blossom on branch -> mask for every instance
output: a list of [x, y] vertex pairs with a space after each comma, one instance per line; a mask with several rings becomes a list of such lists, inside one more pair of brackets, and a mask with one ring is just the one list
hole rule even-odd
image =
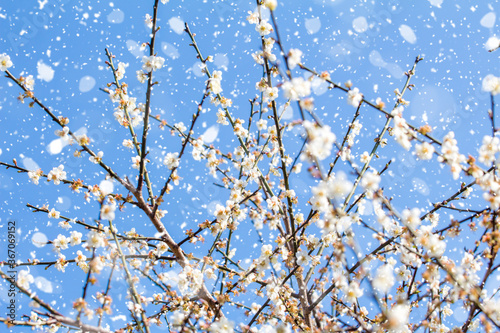
[[157, 56], [144, 56], [142, 60], [143, 60], [143, 64], [142, 68], [145, 72], [149, 73], [155, 70], [161, 69], [163, 67], [165, 60], [163, 57]]
[[4, 53], [2, 54], [0, 54], [0, 71], [5, 71], [9, 68], [13, 66], [13, 64], [10, 58], [10, 56]]

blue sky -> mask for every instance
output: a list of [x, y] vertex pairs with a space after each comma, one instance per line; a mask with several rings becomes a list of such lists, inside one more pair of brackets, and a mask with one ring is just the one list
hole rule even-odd
[[[412, 82], [416, 87], [404, 97], [411, 102], [404, 114], [408, 122], [418, 126], [426, 121], [434, 128], [433, 135], [440, 139], [450, 130], [455, 132], [462, 153], [475, 155], [483, 136], [491, 132], [487, 111], [489, 107], [489, 95], [481, 91], [481, 80], [488, 74], [499, 74], [498, 52], [489, 54], [483, 45], [490, 37], [499, 33], [497, 16], [500, 8], [497, 1], [467, 1], [435, 0], [414, 2], [384, 1], [293, 1], [280, 2], [276, 13], [284, 48], [300, 48], [304, 52], [303, 61], [308, 67], [331, 71], [332, 81], [340, 83], [351, 80], [370, 101], [380, 97], [390, 106], [394, 103], [394, 90], [403, 86], [406, 72], [419, 54], [425, 58], [418, 66]], [[0, 32], [0, 53], [7, 53], [15, 64], [10, 70], [14, 75], [31, 74], [36, 78], [35, 93], [47, 106], [70, 119], [70, 127], [92, 137], [95, 150], [104, 152], [104, 158], [119, 174], [134, 177], [130, 164], [130, 153], [120, 146], [128, 131], [119, 127], [113, 117], [113, 106], [107, 95], [100, 90], [113, 78], [105, 63], [107, 47], [122, 62], [128, 63], [127, 78], [130, 93], [144, 99], [144, 86], [138, 84], [134, 73], [142, 66], [140, 44], [148, 40], [148, 29], [144, 23], [145, 14], [152, 12], [152, 1], [96, 1], [91, 4], [81, 1], [24, 1], [4, 0], [0, 5]], [[204, 55], [214, 55], [213, 69], [222, 70], [224, 93], [233, 98], [234, 114], [243, 118], [248, 118], [248, 100], [256, 96], [255, 83], [260, 79], [261, 71], [253, 62], [251, 54], [259, 49], [260, 39], [253, 26], [246, 22], [247, 11], [256, 9], [254, 1], [173, 1], [160, 7], [156, 52], [166, 59], [165, 67], [155, 75], [160, 85], [153, 92], [153, 113], [172, 123], [182, 121], [188, 125], [202, 95], [205, 79], [182, 25], [188, 22]], [[28, 169], [42, 168], [46, 172], [63, 163], [70, 179], [82, 178], [91, 184], [101, 182], [105, 176], [100, 169], [85, 158], [75, 160], [71, 146], [58, 147], [54, 131], [58, 128], [37, 107], [31, 108], [16, 101], [20, 90], [3, 77], [0, 81], [0, 160], [9, 163], [15, 158], [18, 164]], [[65, 186], [48, 184], [32, 185], [27, 176], [1, 167], [0, 172], [0, 230], [12, 219], [18, 224], [18, 258], [24, 261], [34, 252], [37, 258], [48, 260], [55, 257], [50, 245], [38, 248], [31, 241], [34, 234], [41, 233], [51, 240], [63, 231], [43, 213], [31, 213], [25, 204], [54, 206], [62, 215], [90, 220], [98, 218], [99, 206], [95, 203], [84, 203], [83, 195], [74, 194]], [[396, 161], [383, 180], [385, 189], [393, 197], [395, 208], [427, 207], [457, 190], [460, 184], [435, 162], [418, 161], [389, 138], [390, 144], [381, 151], [374, 167], [379, 169], [392, 158]], [[185, 180], [164, 205], [169, 212], [166, 224], [180, 240], [184, 226], [194, 229], [200, 221], [213, 218], [214, 204], [225, 202], [229, 193], [214, 185], [215, 180], [203, 170], [204, 164], [187, 159], [178, 173]], [[81, 270], [70, 268], [64, 276], [51, 268], [47, 271], [41, 267], [31, 269], [40, 287], [34, 286], [39, 295], [59, 302], [60, 309], [69, 312], [71, 307], [67, 294], [82, 291], [71, 289], [75, 282], [85, 278]], [[314, 90], [318, 114], [340, 139], [354, 113], [341, 92], [318, 85]], [[208, 108], [197, 124], [196, 137], [204, 133], [207, 142], [231, 152], [236, 145], [228, 129], [216, 125], [215, 107]], [[159, 163], [166, 151], [178, 151], [181, 143], [167, 131], [161, 131], [155, 125], [149, 141], [152, 176], [163, 177], [166, 169]], [[361, 116], [363, 127], [354, 155], [370, 150], [374, 135], [383, 127], [385, 117], [366, 107]], [[120, 230], [135, 228], [146, 235], [155, 232], [137, 211], [128, 208], [120, 217]], [[291, 180], [297, 192], [308, 192], [313, 180], [297, 177]], [[287, 138], [292, 150], [300, 148], [293, 131]], [[293, 112], [287, 113], [285, 120], [299, 119], [298, 109], [292, 105]], [[117, 281], [114, 293], [125, 293], [125, 283]], [[0, 284], [0, 301], [6, 300], [5, 284]], [[18, 314], [23, 314], [27, 302], [23, 299]], [[121, 327], [124, 321], [117, 320], [111, 327]], [[206, 249], [192, 248], [202, 256]], [[239, 244], [245, 244], [245, 235], [240, 235]], [[163, 184], [160, 180], [155, 184], [157, 192]], [[255, 233], [249, 233], [253, 243], [257, 241]], [[126, 194], [116, 183], [114, 188]], [[297, 69], [294, 76], [304, 75]], [[257, 251], [247, 247], [249, 254]], [[458, 249], [464, 245], [457, 240]]]

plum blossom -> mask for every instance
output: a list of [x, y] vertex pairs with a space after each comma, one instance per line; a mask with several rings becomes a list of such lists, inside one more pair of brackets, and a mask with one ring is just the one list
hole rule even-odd
[[379, 185], [381, 179], [377, 172], [373, 172], [369, 173], [366, 173], [363, 177], [361, 181], [361, 185], [367, 190], [371, 191], [375, 191], [378, 189]]
[[114, 204], [110, 204], [108, 205], [102, 205], [101, 210], [101, 219], [106, 220], [111, 220], [111, 221], [115, 219], [115, 215], [116, 205]]
[[182, 311], [175, 311], [172, 316], [170, 320], [170, 322], [174, 328], [179, 328], [184, 324], [186, 316]]
[[258, 12], [254, 12], [248, 11], [249, 16], [246, 18], [249, 23], [252, 24], [258, 24], [259, 20], [259, 16]]
[[309, 265], [310, 261], [311, 261], [311, 257], [308, 253], [308, 251], [304, 249], [300, 249], [297, 253], [296, 256], [297, 260], [297, 264], [300, 266], [305, 266]]
[[68, 139], [69, 129], [67, 126], [65, 126], [61, 129], [63, 130], [57, 130], [54, 132], [56, 136], [60, 137], [65, 140], [67, 140]]
[[482, 82], [482, 90], [490, 93], [494, 96], [500, 93], [500, 77], [497, 77], [491, 74], [490, 74], [485, 77], [484, 78]]
[[148, 14], [146, 14], [144, 22], [146, 26], [150, 29], [154, 28], [153, 27], [153, 21], [152, 17]]
[[394, 268], [392, 265], [386, 264], [377, 269], [376, 275], [372, 282], [374, 288], [378, 290], [383, 293], [387, 293], [395, 283], [395, 280], [393, 272]]
[[175, 124], [174, 123], [174, 127], [178, 129], [180, 132], [184, 132], [188, 129], [187, 128], [184, 124], [183, 122], [179, 122]]
[[141, 83], [144, 83], [148, 78], [148, 74], [146, 73], [142, 70], [138, 70], [137, 72], [136, 70], [136, 76], [137, 80]]
[[105, 245], [105, 238], [103, 233], [93, 230], [92, 230], [88, 233], [87, 238], [87, 245], [90, 247], [95, 248], [104, 247]]
[[491, 163], [495, 161], [496, 157], [495, 156], [496, 153], [500, 152], [500, 139], [497, 137], [493, 137], [486, 135], [483, 139], [482, 144], [479, 150], [479, 155], [478, 160], [483, 163], [487, 165], [491, 165]]
[[157, 70], [162, 68], [164, 64], [165, 60], [163, 57], [152, 55], [154, 56], [144, 56], [142, 60], [143, 60], [143, 64], [142, 69], [146, 72], [148, 73], [154, 71], [152, 70]]
[[301, 58], [303, 54], [299, 49], [290, 49], [289, 53], [288, 54], [288, 60], [287, 58], [288, 66], [291, 68], [289, 69], [294, 69], [297, 65], [301, 63]]
[[214, 70], [212, 74], [212, 77], [208, 80], [209, 84], [209, 88], [212, 93], [216, 95], [221, 93], [223, 91], [221, 86], [222, 72], [220, 71]]
[[404, 224], [414, 230], [421, 224], [420, 214], [420, 210], [417, 208], [410, 209], [412, 210], [407, 209], [403, 210], [402, 215], [403, 220]]
[[167, 168], [171, 170], [178, 167], [180, 161], [178, 155], [180, 155], [176, 152], [174, 153], [167, 153], [163, 161], [163, 164], [167, 166]]
[[269, 86], [266, 79], [264, 78], [263, 78], [258, 82], [256, 84], [256, 89], [260, 91], [260, 92], [264, 92]]
[[410, 311], [410, 305], [404, 304], [397, 304], [393, 306], [388, 313], [387, 318], [387, 322], [391, 332], [404, 332], [408, 331], [407, 327]]
[[312, 161], [316, 158], [320, 160], [323, 160], [330, 156], [333, 145], [336, 139], [335, 134], [331, 132], [331, 128], [327, 125], [321, 127], [316, 124], [309, 121], [304, 121], [303, 125], [307, 132], [308, 136], [308, 141], [305, 147], [305, 154], [303, 155], [303, 159], [307, 157], [308, 159]]
[[354, 89], [350, 89], [347, 94], [347, 103], [352, 106], [357, 107], [359, 106], [363, 98], [363, 95], [360, 93], [358, 88], [352, 88]]
[[18, 286], [27, 290], [29, 290], [30, 286], [30, 284], [34, 283], [34, 279], [32, 275], [31, 274], [30, 275], [28, 270], [21, 270], [17, 275], [17, 284]]
[[278, 96], [278, 88], [274, 87], [273, 88], [269, 87], [267, 87], [264, 92], [264, 97], [266, 100], [271, 101], [275, 100]]
[[81, 233], [77, 231], [72, 231], [70, 235], [70, 243], [73, 247], [74, 246], [81, 244], [82, 233]]
[[419, 158], [423, 160], [430, 160], [434, 154], [435, 150], [434, 146], [427, 142], [423, 142], [425, 143], [415, 145], [415, 152], [418, 158]]
[[56, 211], [55, 208], [52, 208], [48, 213], [49, 218], [51, 218], [58, 219], [60, 216], [60, 212]]
[[64, 255], [60, 254], [59, 253], [59, 257], [57, 260], [55, 265], [56, 269], [60, 271], [65, 272], [65, 269], [68, 264], [69, 263], [65, 260], [66, 258]]
[[226, 115], [225, 111], [224, 111], [221, 109], [219, 109], [217, 113], [217, 123], [221, 124], [222, 125], [229, 125], [229, 122]]
[[[351, 191], [353, 184], [348, 180], [346, 176], [342, 171], [337, 174], [333, 174], [326, 180], [322, 180], [317, 186], [312, 188], [313, 195], [310, 200], [311, 203], [314, 209], [325, 212], [329, 210], [330, 199], [342, 199], [345, 195]], [[328, 226], [323, 225], [324, 228]]]
[[47, 181], [53, 181], [55, 185], [59, 185], [62, 180], [65, 180], [66, 176], [66, 172], [64, 171], [64, 167], [63, 165], [59, 165], [59, 166], [52, 169], [47, 176]]
[[399, 281], [407, 281], [411, 278], [412, 274], [410, 270], [404, 266], [399, 266], [401, 267], [396, 268], [394, 272], [395, 272], [396, 278]]
[[393, 116], [395, 124], [392, 134], [393, 134], [396, 140], [404, 149], [409, 150], [411, 146], [410, 139], [411, 141], [412, 135], [410, 129], [404, 118], [400, 115], [402, 110], [401, 111], [401, 107]]
[[231, 321], [224, 317], [223, 316], [220, 320], [212, 323], [209, 329], [210, 332], [219, 333], [233, 333], [234, 331], [234, 322]]
[[89, 161], [95, 164], [97, 164], [101, 163], [102, 159], [104, 153], [101, 151], [100, 150], [96, 156], [91, 156], [89, 157]]
[[21, 76], [19, 80], [24, 86], [25, 88], [29, 90], [33, 90], [34, 89], [34, 85], [35, 83], [34, 79], [32, 75], [29, 75], [26, 77]]
[[13, 64], [10, 58], [10, 56], [5, 53], [1, 54], [0, 55], [0, 71], [5, 71], [9, 68], [13, 66]]
[[457, 179], [462, 169], [461, 163], [463, 163], [466, 161], [466, 157], [459, 153], [459, 149], [457, 145], [457, 141], [455, 138], [454, 132], [449, 132], [444, 138], [441, 146], [441, 150], [442, 156], [438, 156], [438, 161], [442, 162], [446, 162], [451, 168], [452, 174], [454, 179]]
[[32, 182], [36, 185], [38, 185], [40, 177], [43, 173], [41, 169], [40, 169], [36, 171], [29, 171], [28, 174], [29, 177]]
[[125, 74], [125, 69], [130, 65], [127, 63], [119, 62], [119, 63], [115, 72], [117, 80], [122, 80]]
[[271, 197], [271, 198], [266, 200], [266, 201], [268, 205], [268, 209], [270, 209], [274, 211], [274, 212], [278, 212], [280, 208], [280, 203], [281, 205], [279, 198], [275, 196]]
[[311, 83], [307, 80], [301, 77], [297, 77], [299, 78], [294, 78], [290, 81], [283, 82], [282, 88], [284, 92], [285, 97], [290, 99], [294, 101], [298, 100], [311, 94]]
[[122, 143], [123, 146], [127, 148], [131, 148], [130, 149], [134, 147], [134, 144], [132, 140], [128, 139], [124, 139]]
[[278, 4], [277, 0], [264, 0], [263, 3], [264, 6], [268, 8], [272, 11], [274, 11], [276, 8]]
[[433, 257], [440, 257], [443, 255], [446, 248], [446, 242], [443, 241], [438, 234], [433, 234], [430, 226], [422, 226], [418, 231], [418, 235], [417, 239], [418, 243], [423, 245], [429, 255]]
[[70, 241], [67, 237], [61, 234], [60, 233], [54, 241], [53, 240], [53, 245], [56, 251], [58, 251], [63, 250], [68, 248], [69, 241]]
[[256, 30], [261, 36], [265, 36], [269, 34], [273, 31], [273, 29], [270, 23], [269, 24], [266, 20], [262, 20], [259, 24], [256, 25]]
[[347, 300], [347, 302], [352, 303], [356, 302], [357, 299], [363, 295], [363, 291], [360, 287], [358, 282], [353, 280], [345, 287], [343, 289], [345, 295]]
[[179, 290], [184, 294], [188, 293], [188, 289], [193, 292], [197, 292], [201, 288], [203, 284], [203, 273], [199, 269], [195, 269], [190, 266], [185, 266], [182, 271], [177, 277]]
[[314, 109], [314, 98], [312, 97], [306, 97], [308, 98], [301, 99], [299, 103], [302, 108], [308, 111], [312, 112]]
[[265, 119], [260, 119], [261, 120], [257, 121], [257, 124], [256, 124], [259, 131], [262, 131], [267, 129], [267, 120]]
[[138, 156], [131, 157], [132, 161], [132, 168], [139, 170], [140, 169], [140, 165], [141, 157], [137, 155]]
[[494, 51], [500, 47], [500, 40], [497, 36], [493, 36], [489, 38], [485, 44], [486, 51], [487, 50], [491, 52]]

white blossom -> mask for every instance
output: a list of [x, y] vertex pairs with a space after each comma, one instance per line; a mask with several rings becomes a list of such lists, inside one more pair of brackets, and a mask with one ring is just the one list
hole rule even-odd
[[163, 161], [163, 164], [167, 166], [167, 168], [171, 170], [178, 167], [179, 165], [180, 160], [178, 156], [179, 155], [176, 151], [175, 153], [167, 153]]
[[346, 296], [347, 302], [352, 303], [356, 302], [357, 299], [363, 295], [363, 291], [360, 287], [358, 282], [356, 281], [352, 281], [344, 288], [343, 289], [344, 293]]
[[70, 241], [67, 237], [61, 234], [59, 234], [55, 240], [53, 242], [54, 247], [57, 251], [67, 249]]
[[309, 265], [311, 258], [307, 250], [301, 249], [300, 248], [296, 255], [297, 260], [297, 264], [304, 267]]
[[500, 152], [500, 139], [497, 137], [492, 137], [487, 135], [483, 137], [482, 144], [479, 151], [479, 155], [478, 160], [484, 164], [489, 165], [496, 160], [495, 154]]
[[137, 80], [141, 83], [144, 83], [148, 78], [148, 74], [146, 73], [142, 70], [137, 70], [136, 72], [136, 76]]
[[119, 80], [123, 79], [125, 73], [125, 69], [130, 65], [127, 63], [119, 62], [119, 63], [115, 72], [117, 80]]
[[64, 255], [61, 254], [60, 253], [55, 265], [55, 266], [58, 271], [65, 272], [65, 269], [68, 264], [69, 263], [65, 260], [66, 258]]
[[132, 161], [132, 168], [139, 170], [140, 169], [140, 165], [141, 157], [137, 155], [138, 156], [131, 157]]
[[269, 34], [273, 31], [271, 24], [264, 20], [263, 20], [258, 24], [256, 26], [256, 30], [261, 36], [265, 36]]
[[500, 39], [496, 36], [491, 36], [487, 41], [485, 44], [486, 51], [487, 50], [491, 52], [499, 48], [500, 46]]
[[13, 66], [13, 64], [10, 58], [10, 56], [5, 53], [1, 54], [0, 55], [0, 71], [5, 71], [9, 68]]
[[258, 24], [259, 20], [259, 16], [258, 12], [254, 12], [248, 11], [249, 16], [246, 18], [249, 23], [252, 24]]
[[276, 8], [278, 4], [277, 0], [264, 0], [263, 3], [264, 6], [268, 8], [272, 11], [274, 11]]
[[271, 101], [275, 100], [278, 96], [278, 88], [274, 87], [273, 88], [269, 87], [267, 87], [264, 92], [264, 98], [267, 100]]
[[423, 160], [430, 160], [434, 154], [435, 150], [434, 146], [427, 142], [423, 142], [425, 143], [415, 145], [415, 152], [418, 158], [419, 158]]
[[134, 146], [134, 144], [132, 140], [128, 139], [124, 139], [122, 143], [123, 146], [127, 148], [133, 148]]
[[162, 68], [165, 61], [166, 60], [162, 57], [152, 55], [154, 56], [144, 56], [142, 60], [143, 60], [143, 64], [142, 69], [146, 72], [152, 72], [153, 70], [157, 70]]
[[116, 206], [115, 204], [111, 204], [109, 205], [102, 205], [101, 210], [101, 219], [106, 220], [111, 220], [111, 221], [115, 219], [115, 214]]
[[462, 169], [461, 163], [464, 163], [466, 160], [466, 156], [459, 154], [459, 150], [457, 145], [457, 141], [455, 138], [454, 132], [449, 132], [444, 138], [441, 146], [441, 150], [442, 156], [437, 157], [439, 162], [445, 162], [450, 165], [454, 180], [457, 179]]
[[298, 49], [290, 49], [289, 53], [288, 54], [288, 60], [287, 58], [288, 66], [291, 68], [289, 69], [294, 69], [297, 65], [301, 63], [301, 59], [303, 52]]
[[221, 109], [219, 109], [217, 113], [217, 123], [221, 124], [222, 125], [229, 125], [229, 122], [226, 116], [226, 112]]
[[276, 212], [278, 212], [280, 208], [281, 203], [280, 202], [279, 198], [275, 196], [271, 197], [271, 198], [266, 200], [266, 201], [268, 205], [268, 209], [270, 209]]
[[330, 156], [333, 145], [336, 139], [335, 134], [331, 132], [331, 128], [327, 125], [321, 127], [314, 123], [308, 121], [304, 121], [303, 125], [307, 132], [308, 136], [308, 140], [305, 149], [305, 154], [303, 156], [308, 158], [313, 161], [315, 157], [316, 159], [323, 160]]
[[371, 191], [375, 191], [378, 189], [381, 178], [380, 177], [377, 172], [369, 172], [371, 173], [366, 173], [363, 177], [361, 181], [361, 185], [367, 190]]
[[408, 331], [407, 326], [409, 318], [410, 310], [410, 306], [406, 304], [397, 304], [392, 307], [388, 313], [387, 318], [388, 325], [392, 333], [393, 332], [404, 332]]
[[87, 245], [93, 248], [97, 248], [106, 246], [105, 245], [105, 238], [103, 233], [93, 230], [91, 230], [87, 235]]
[[282, 88], [284, 92], [285, 97], [290, 99], [294, 101], [298, 100], [311, 94], [311, 84], [308, 80], [304, 80], [301, 76], [297, 78], [294, 78], [290, 81], [283, 82]]
[[360, 93], [358, 88], [352, 88], [354, 89], [350, 89], [347, 94], [347, 100], [348, 104], [354, 106], [354, 107], [358, 107], [361, 102], [363, 98], [363, 95]]
[[20, 81], [23, 83], [25, 88], [29, 90], [33, 90], [34, 89], [34, 85], [35, 83], [34, 79], [32, 75], [28, 75], [27, 77], [21, 77]]
[[210, 332], [219, 333], [233, 333], [234, 331], [234, 322], [230, 321], [226, 317], [222, 317], [217, 321], [212, 323], [209, 329]]
[[394, 268], [392, 265], [385, 264], [377, 269], [376, 275], [372, 282], [374, 288], [378, 290], [383, 293], [387, 293], [395, 283], [395, 280], [393, 272]]
[[59, 185], [62, 180], [65, 180], [66, 176], [66, 172], [64, 171], [64, 167], [63, 165], [59, 165], [59, 166], [52, 169], [47, 176], [47, 181], [53, 181], [55, 185]]
[[56, 211], [55, 208], [52, 208], [48, 213], [49, 218], [51, 218], [58, 219], [60, 216], [60, 212]]
[[154, 28], [153, 27], [153, 21], [152, 17], [148, 14], [146, 14], [144, 22], [146, 26], [150, 29]]
[[27, 290], [29, 290], [30, 286], [30, 284], [34, 283], [34, 279], [32, 275], [31, 274], [30, 275], [28, 270], [21, 270], [17, 275], [17, 284], [18, 286]]
[[39, 183], [39, 181], [41, 174], [40, 170], [36, 171], [29, 171], [28, 174], [29, 177], [32, 182], [36, 185], [40, 184]]
[[99, 164], [102, 161], [103, 153], [101, 150], [96, 156], [91, 156], [89, 157], [89, 161], [95, 164]]
[[70, 237], [70, 243], [73, 247], [74, 246], [81, 244], [82, 233], [81, 233], [77, 231], [72, 231]]
[[492, 95], [496, 95], [500, 93], [500, 77], [497, 77], [491, 74], [490, 74], [485, 77], [484, 78], [482, 82], [482, 89], [483, 91], [491, 93]]

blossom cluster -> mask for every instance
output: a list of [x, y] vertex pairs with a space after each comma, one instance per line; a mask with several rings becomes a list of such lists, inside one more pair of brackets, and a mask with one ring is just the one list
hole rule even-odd
[[[241, 106], [222, 95], [222, 71], [209, 69], [213, 57], [202, 58], [193, 36], [186, 27], [208, 79], [200, 90], [217, 111], [200, 103], [189, 125], [156, 119], [183, 143], [180, 151], [142, 147], [133, 128], [142, 125], [144, 135], [153, 130], [144, 123], [150, 110], [129, 93], [125, 72], [131, 65], [121, 62], [113, 69], [114, 81], [107, 90], [114, 105], [114, 116], [121, 126], [128, 127], [132, 137], [120, 141], [122, 146], [133, 151], [130, 168], [136, 177], [122, 176], [105, 162], [103, 150], [90, 151], [87, 135], [74, 136], [67, 126], [68, 118], [54, 118], [62, 127], [55, 134], [65, 140], [75, 139], [83, 148], [74, 155], [88, 154], [90, 162], [106, 171], [102, 185], [87, 185], [81, 180], [69, 180], [63, 164], [53, 168], [46, 176], [41, 170], [26, 170], [15, 165], [8, 166], [26, 173], [34, 185], [44, 178], [56, 185], [66, 182], [75, 193], [85, 187], [85, 203], [95, 204], [96, 219], [71, 219], [47, 204], [35, 211], [44, 212], [50, 226], [55, 220], [60, 231], [50, 240], [55, 260], [44, 262], [34, 256], [24, 265], [43, 265], [63, 273], [74, 264], [86, 277], [85, 296], [75, 299], [72, 308], [89, 320], [124, 309], [133, 317], [126, 329], [163, 325], [166, 318], [170, 329], [179, 331], [244, 332], [341, 331], [410, 332], [413, 328], [445, 332], [452, 330], [447, 318], [453, 315], [456, 304], [463, 303], [470, 312], [466, 330], [482, 325], [486, 328], [500, 319], [499, 303], [485, 285], [496, 267], [499, 239], [497, 215], [500, 204], [500, 181], [495, 168], [499, 162], [500, 140], [493, 123], [493, 135], [485, 135], [476, 156], [461, 154], [453, 131], [445, 135], [442, 143], [427, 134], [433, 129], [427, 125], [417, 130], [404, 115], [404, 95], [396, 89], [396, 107], [388, 113], [379, 97], [374, 103], [348, 80], [344, 87], [333, 82], [329, 71], [318, 73], [305, 67], [302, 50], [294, 48], [285, 51], [277, 31], [276, 21], [265, 18], [279, 7], [277, 0], [263, 0], [247, 18], [260, 42], [252, 57], [264, 72], [254, 85], [259, 94], [250, 100], [250, 115], [246, 119]], [[433, 165], [449, 165], [453, 178], [473, 176], [472, 184], [460, 183], [456, 193], [434, 204], [427, 199], [422, 208], [412, 207], [391, 196], [393, 185], [386, 180], [395, 174], [386, 157], [387, 132], [408, 152], [415, 142], [414, 156]], [[186, 220], [177, 222], [162, 206], [173, 190], [191, 193], [193, 180], [183, 174], [189, 145], [192, 159], [200, 162], [222, 192], [208, 204], [185, 212]], [[340, 129], [330, 123], [322, 124], [314, 110], [313, 87], [319, 82], [341, 93], [355, 115], [342, 139]], [[202, 135], [195, 137], [197, 116], [205, 113], [233, 138], [217, 146], [207, 143]], [[128, 287], [118, 302], [109, 294], [94, 290], [94, 282], [116, 283], [116, 278], [106, 280], [109, 272], [122, 275]], [[153, 72], [163, 67], [165, 59], [155, 55], [142, 57], [142, 69], [136, 72], [138, 81], [152, 87]], [[448, 240], [457, 238], [468, 226], [472, 236], [479, 228], [481, 235], [472, 246], [461, 252], [450, 249]], [[369, 107], [387, 117], [385, 127], [373, 134], [359, 114]], [[474, 186], [481, 187], [484, 207], [475, 210], [464, 203]], [[495, 97], [500, 91], [500, 78], [489, 74], [482, 82], [482, 90]], [[33, 271], [20, 270], [16, 285], [28, 291], [34, 282]], [[238, 325], [225, 314], [241, 311], [250, 318], [248, 324]], [[32, 312], [28, 323], [36, 328], [46, 324], [39, 312]], [[359, 149], [362, 167], [356, 164], [350, 153], [367, 141], [371, 150]], [[310, 113], [288, 118], [282, 116], [293, 105]], [[19, 84], [32, 92], [35, 79], [30, 75], [19, 78]], [[13, 66], [9, 56], [1, 54], [0, 69], [4, 71]], [[143, 236], [143, 220], [153, 223], [156, 233]], [[155, 18], [147, 15], [145, 24], [152, 29]], [[171, 234], [178, 224], [185, 235]], [[188, 180], [183, 188], [179, 187], [181, 175]], [[208, 220], [198, 218], [208, 211]], [[165, 166], [149, 170], [159, 162]], [[485, 171], [475, 160], [491, 169]], [[155, 292], [143, 287], [147, 282]], [[115, 192], [113, 182], [121, 184]], [[305, 71], [302, 76], [290, 71]], [[301, 172], [303, 163], [309, 173]], [[93, 309], [91, 299], [100, 307]], [[407, 72], [408, 80], [415, 72]]]

